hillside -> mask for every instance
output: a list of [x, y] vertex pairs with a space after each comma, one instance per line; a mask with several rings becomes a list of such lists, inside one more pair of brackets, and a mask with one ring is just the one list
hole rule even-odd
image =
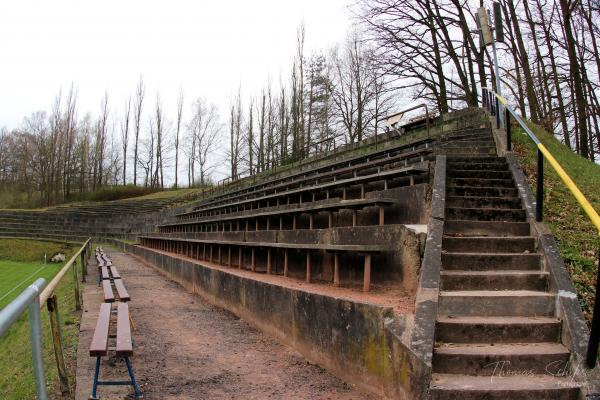
[[[585, 213], [549, 164], [545, 162], [544, 218], [558, 242], [563, 257], [576, 288], [586, 318], [590, 323], [592, 314], [597, 272], [597, 253], [600, 246], [600, 237]], [[559, 162], [592, 204], [596, 210], [600, 210], [600, 166], [575, 154], [548, 132], [536, 125], [530, 124], [532, 130]], [[531, 140], [520, 129], [515, 129], [513, 137], [514, 150], [535, 194], [536, 178], [536, 148]]]

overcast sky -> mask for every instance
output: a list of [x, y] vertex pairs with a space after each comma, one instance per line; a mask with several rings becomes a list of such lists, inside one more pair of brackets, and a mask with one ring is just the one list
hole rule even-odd
[[37, 110], [50, 110], [54, 97], [61, 88], [66, 92], [73, 82], [78, 89], [78, 110], [80, 117], [87, 112], [98, 115], [102, 95], [107, 89], [112, 114], [121, 113], [125, 99], [132, 94], [139, 76], [143, 75], [147, 88], [146, 107], [154, 103], [156, 91], [160, 91], [167, 116], [174, 118], [176, 99], [180, 87], [185, 91], [187, 113], [193, 98], [202, 96], [220, 107], [221, 114], [225, 114], [233, 94], [241, 84], [243, 94], [256, 93], [270, 76], [274, 83], [289, 77], [289, 67], [295, 48], [296, 32], [301, 21], [306, 25], [306, 50], [326, 49], [344, 39], [350, 23], [347, 0], [337, 0], [171, 1], [135, 1], [131, 0], [75, 1], [60, 0], [46, 1], [0, 1], [0, 125], [11, 129], [20, 125], [24, 117]]

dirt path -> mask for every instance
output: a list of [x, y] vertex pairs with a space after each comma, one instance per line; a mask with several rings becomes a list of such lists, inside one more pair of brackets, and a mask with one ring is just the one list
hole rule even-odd
[[[133, 367], [146, 399], [329, 399], [333, 400], [360, 399], [374, 399], [340, 380], [318, 366], [309, 363], [294, 351], [266, 336], [232, 314], [207, 303], [129, 255], [110, 251], [109, 255], [117, 265], [132, 299], [130, 309], [135, 323]], [[78, 353], [77, 388], [76, 399], [87, 399], [90, 394], [94, 363], [88, 352], [102, 295], [95, 282], [95, 263], [90, 263], [88, 282], [85, 286], [83, 314]], [[104, 360], [100, 379], [124, 379], [127, 371], [122, 361], [109, 368]], [[133, 392], [125, 387], [101, 387], [98, 393], [102, 399], [122, 399]]]

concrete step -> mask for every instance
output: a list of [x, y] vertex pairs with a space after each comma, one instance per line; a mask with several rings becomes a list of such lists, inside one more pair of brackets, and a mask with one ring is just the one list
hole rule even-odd
[[513, 376], [506, 374], [497, 374], [492, 379], [488, 376], [479, 376], [433, 373], [429, 391], [432, 400], [543, 400], [577, 400], [580, 392], [579, 385], [569, 377], [558, 377], [547, 375], [522, 375]]
[[476, 291], [441, 291], [438, 300], [438, 315], [445, 316], [555, 316], [556, 296], [550, 293], [537, 291], [517, 290], [495, 291], [489, 291], [480, 290]]
[[446, 291], [459, 290], [522, 290], [547, 291], [549, 286], [549, 273], [544, 271], [511, 270], [478, 271], [466, 270], [446, 270], [441, 272], [441, 289]]
[[472, 141], [483, 142], [487, 142], [488, 144], [495, 145], [494, 137], [488, 133], [471, 133], [473, 134], [457, 135], [443, 138], [439, 141], [444, 144], [449, 143], [463, 143]]
[[501, 160], [500, 161], [486, 162], [480, 162], [458, 161], [447, 161], [447, 171], [456, 170], [467, 170], [490, 171], [509, 171], [508, 165], [505, 161]]
[[443, 250], [450, 252], [463, 252], [486, 253], [512, 253], [535, 252], [536, 238], [531, 236], [513, 237], [493, 237], [489, 236], [483, 237], [461, 237], [445, 236], [443, 239]]
[[472, 147], [482, 148], [483, 147], [495, 147], [495, 142], [492, 137], [488, 136], [472, 136], [463, 138], [450, 140], [442, 142], [441, 145], [444, 148], [461, 146], [467, 144]]
[[531, 229], [529, 223], [525, 222], [510, 222], [488, 221], [472, 221], [447, 219], [444, 224], [444, 234], [454, 236], [491, 236], [495, 237], [502, 236], [506, 237], [515, 236], [526, 236], [530, 235]]
[[455, 146], [446, 146], [440, 149], [441, 154], [451, 155], [464, 157], [473, 156], [478, 156], [493, 155], [497, 154], [495, 146], [469, 147], [462, 145], [457, 145]]
[[512, 178], [508, 179], [499, 179], [477, 178], [463, 178], [451, 177], [447, 179], [447, 186], [455, 186], [482, 187], [487, 187], [510, 188], [514, 188], [515, 185]]
[[492, 156], [448, 156], [447, 161], [449, 164], [454, 163], [498, 163], [502, 164], [507, 165], [507, 161], [504, 157]]
[[472, 196], [495, 197], [518, 197], [518, 191], [516, 188], [496, 187], [481, 187], [463, 186], [459, 186], [448, 184], [446, 190], [447, 188], [446, 194], [450, 196]]
[[458, 252], [450, 252], [442, 251], [442, 266], [444, 270], [474, 270], [478, 271], [501, 270], [530, 270], [539, 271], [541, 267], [541, 255], [537, 253], [490, 253]]
[[570, 356], [569, 351], [560, 343], [515, 343], [513, 344], [445, 344], [434, 348], [433, 359], [433, 370], [437, 373], [447, 373], [489, 376], [496, 375], [500, 367], [507, 374], [526, 371], [530, 374], [546, 374], [548, 366], [561, 365], [566, 368]]
[[551, 317], [456, 317], [452, 318], [444, 317], [438, 317], [436, 324], [436, 342], [453, 343], [521, 343], [560, 342], [561, 323], [559, 319]]
[[458, 178], [481, 179], [491, 179], [512, 180], [512, 175], [511, 171], [505, 170], [500, 171], [494, 170], [465, 169], [456, 169], [452, 168], [447, 171], [448, 177], [454, 178]]
[[473, 196], [446, 196], [446, 207], [476, 208], [491, 208], [514, 209], [518, 209], [522, 208], [522, 203], [520, 198], [516, 197], [495, 197]]
[[487, 221], [498, 221], [521, 222], [525, 222], [527, 218], [526, 211], [522, 209], [506, 209], [498, 208], [500, 209], [486, 208], [471, 208], [447, 207], [445, 211], [446, 218], [453, 220], [464, 220]]

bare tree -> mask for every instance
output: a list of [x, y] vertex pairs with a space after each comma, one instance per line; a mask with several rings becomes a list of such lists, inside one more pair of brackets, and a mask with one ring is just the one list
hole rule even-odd
[[135, 110], [134, 112], [135, 130], [134, 153], [134, 173], [133, 182], [134, 186], [137, 185], [137, 169], [139, 156], [138, 152], [138, 148], [140, 136], [142, 107], [145, 94], [145, 88], [142, 77], [140, 76], [136, 91], [135, 101], [134, 106]]
[[174, 146], [175, 150], [175, 178], [174, 187], [177, 188], [178, 184], [178, 179], [179, 157], [179, 146], [180, 130], [181, 126], [183, 109], [184, 99], [184, 94], [183, 89], [180, 89], [177, 105], [177, 112], [176, 129], [175, 142]]
[[155, 166], [154, 177], [152, 181], [152, 187], [157, 187], [164, 188], [163, 163], [163, 146], [164, 122], [164, 117], [162, 108], [162, 104], [159, 93], [158, 95], [157, 93], [155, 110], [156, 152], [156, 162]]
[[190, 153], [193, 158], [190, 162], [191, 183], [194, 184], [194, 165], [197, 163], [199, 167], [199, 183], [202, 187], [207, 184], [207, 178], [212, 168], [208, 163], [209, 155], [214, 148], [220, 129], [219, 116], [217, 107], [213, 104], [208, 105], [204, 99], [198, 97], [193, 106], [194, 114], [188, 126], [188, 132], [192, 139], [193, 148]]
[[121, 123], [121, 133], [123, 157], [122, 180], [122, 184], [126, 186], [126, 177], [127, 157], [127, 153], [129, 138], [129, 125], [131, 106], [131, 98], [128, 98], [125, 108], [122, 122]]

